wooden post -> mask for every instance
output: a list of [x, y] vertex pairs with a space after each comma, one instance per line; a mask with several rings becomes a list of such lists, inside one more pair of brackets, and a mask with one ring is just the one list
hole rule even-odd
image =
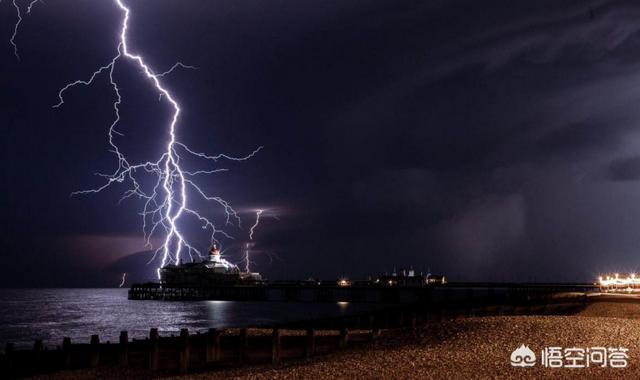
[[454, 311], [454, 319], [458, 319], [464, 315], [465, 311], [463, 306], [459, 304], [456, 304]]
[[239, 360], [239, 364], [242, 365], [246, 363], [248, 344], [248, 333], [247, 328], [242, 328], [240, 329], [239, 338], [239, 354], [238, 356]]
[[207, 335], [206, 340], [206, 359], [207, 363], [219, 362], [220, 358], [220, 331], [214, 328], [210, 328]]
[[349, 335], [348, 329], [345, 327], [344, 327], [340, 330], [339, 339], [339, 348], [342, 349], [346, 347], [348, 343], [348, 339]]
[[188, 329], [184, 328], [180, 330], [179, 360], [179, 370], [181, 374], [187, 373], [189, 369], [190, 359], [190, 349], [189, 336]]
[[281, 333], [280, 329], [276, 328], [273, 329], [272, 338], [272, 364], [279, 364], [281, 360]]
[[371, 344], [374, 348], [375, 347], [379, 338], [381, 334], [380, 328], [376, 327], [372, 329], [371, 334]]
[[311, 328], [308, 328], [306, 332], [306, 346], [305, 355], [308, 359], [309, 358], [313, 355], [315, 351], [316, 341], [316, 333], [315, 329]]
[[64, 337], [63, 340], [62, 347], [64, 358], [64, 368], [66, 369], [70, 369], [71, 367], [71, 341], [69, 337]]
[[11, 372], [13, 365], [13, 360], [12, 362], [13, 357], [14, 347], [14, 343], [8, 342], [10, 343], [6, 343], [5, 354], [7, 365], [8, 372]]
[[100, 347], [99, 336], [97, 335], [92, 335], [90, 341], [90, 367], [93, 368], [97, 367], [99, 363], [100, 359]]
[[150, 343], [149, 352], [149, 369], [152, 371], [158, 371], [159, 347], [159, 336], [157, 328], [150, 328], [149, 345]]
[[34, 361], [34, 366], [38, 369], [40, 368], [41, 364], [41, 353], [43, 349], [43, 341], [40, 339], [36, 339], [38, 340], [35, 340], [33, 351], [34, 355], [33, 357]]
[[122, 331], [120, 332], [119, 343], [119, 363], [120, 367], [127, 367], [128, 365], [128, 332], [126, 331]]

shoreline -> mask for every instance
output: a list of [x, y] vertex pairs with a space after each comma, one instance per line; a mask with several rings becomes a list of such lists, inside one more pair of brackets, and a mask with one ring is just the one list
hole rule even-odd
[[[99, 369], [62, 372], [34, 378], [41, 379], [124, 378], [214, 379], [219, 378], [257, 379], [288, 378], [414, 378], [418, 377], [443, 378], [552, 378], [570, 379], [587, 377], [612, 378], [631, 378], [640, 376], [640, 350], [636, 348], [640, 337], [640, 303], [637, 299], [614, 302], [605, 299], [601, 302], [592, 302], [583, 310], [573, 315], [463, 317], [421, 324], [415, 330], [407, 329], [383, 332], [375, 347], [356, 347], [308, 359], [291, 361], [281, 365], [263, 365], [240, 368], [216, 370], [180, 376], [173, 376], [167, 373], [151, 373], [147, 371], [134, 371]], [[532, 368], [516, 368], [511, 366], [509, 359], [511, 352], [522, 344], [526, 344], [537, 353], [548, 346], [574, 347], [617, 346], [629, 348], [628, 368], [544, 368], [538, 365]]]

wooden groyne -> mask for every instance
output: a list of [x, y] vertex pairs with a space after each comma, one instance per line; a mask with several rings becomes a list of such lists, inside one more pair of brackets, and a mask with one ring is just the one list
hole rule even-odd
[[490, 315], [571, 314], [583, 308], [587, 301], [586, 297], [562, 297], [549, 300], [545, 303], [523, 302], [503, 304], [450, 304], [445, 307], [435, 308], [417, 305], [387, 308], [363, 314], [290, 323], [271, 326], [244, 327], [229, 329], [212, 329], [194, 334], [183, 328], [177, 336], [162, 335], [153, 327], [145, 339], [131, 339], [126, 331], [120, 332], [119, 342], [103, 342], [98, 335], [93, 335], [88, 343], [73, 342], [67, 337], [54, 349], [47, 348], [41, 340], [35, 341], [32, 349], [16, 350], [11, 342], [6, 345], [5, 353], [0, 356], [0, 377], [22, 377], [65, 370], [104, 367], [115, 367], [175, 373], [187, 373], [236, 366], [276, 363], [307, 358], [351, 347], [375, 345], [381, 334], [393, 329], [414, 328], [419, 325], [449, 318]]

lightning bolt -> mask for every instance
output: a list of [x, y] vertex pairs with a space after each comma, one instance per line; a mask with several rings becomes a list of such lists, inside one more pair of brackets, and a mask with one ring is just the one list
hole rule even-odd
[[[14, 54], [17, 60], [20, 61], [20, 56], [18, 52], [18, 47], [15, 41], [18, 34], [19, 27], [23, 20], [21, 9], [17, 3], [17, 0], [13, 0], [12, 3], [16, 11], [17, 19], [16, 24], [15, 22], [13, 33], [9, 41], [12, 46], [13, 46]], [[30, 14], [33, 7], [40, 0], [32, 0], [27, 7], [26, 14]]]
[[265, 211], [260, 209], [256, 211], [256, 219], [254, 225], [250, 228], [250, 232], [249, 234], [250, 240], [253, 240], [253, 235], [255, 228], [257, 228], [260, 222], [260, 215]]
[[123, 273], [122, 279], [120, 285], [119, 283], [119, 288], [122, 288], [124, 286], [126, 279], [126, 277], [127, 273], [125, 273], [127, 272]]
[[[97, 69], [85, 80], [77, 80], [66, 85], [58, 93], [58, 102], [52, 108], [59, 108], [65, 104], [64, 96], [66, 92], [77, 86], [91, 86], [99, 76], [106, 73], [115, 96], [113, 105], [114, 119], [108, 128], [108, 139], [112, 152], [118, 160], [117, 168], [110, 174], [96, 173], [105, 180], [102, 186], [88, 190], [76, 191], [73, 195], [98, 193], [116, 184], [127, 182], [131, 187], [123, 193], [121, 201], [135, 196], [144, 201], [144, 206], [140, 214], [142, 218], [142, 228], [146, 244], [151, 247], [151, 238], [159, 233], [164, 233], [164, 244], [156, 249], [150, 263], [161, 252], [162, 257], [158, 273], [159, 277], [161, 268], [172, 262], [179, 264], [182, 250], [186, 250], [192, 262], [194, 253], [201, 257], [201, 252], [186, 239], [178, 221], [185, 216], [189, 216], [200, 222], [203, 230], [209, 230], [211, 243], [218, 242], [216, 236], [220, 235], [233, 238], [197, 210], [189, 206], [189, 195], [194, 195], [207, 202], [212, 202], [220, 206], [226, 215], [225, 225], [232, 224], [240, 226], [240, 218], [231, 205], [225, 200], [217, 196], [211, 196], [201, 189], [195, 181], [196, 176], [216, 173], [228, 170], [224, 168], [216, 168], [209, 170], [189, 170], [180, 165], [183, 156], [214, 162], [221, 160], [242, 161], [249, 159], [260, 151], [260, 147], [244, 157], [233, 157], [225, 154], [211, 155], [194, 151], [177, 139], [177, 127], [181, 109], [178, 102], [162, 82], [163, 78], [177, 68], [195, 69], [195, 67], [178, 62], [165, 72], [157, 73], [148, 65], [140, 53], [132, 52], [128, 43], [127, 36], [131, 11], [121, 0], [114, 0], [115, 4], [122, 13], [122, 21], [116, 53], [109, 62]], [[165, 150], [157, 160], [135, 163], [131, 163], [117, 145], [116, 136], [124, 136], [117, 130], [120, 120], [120, 106], [123, 102], [119, 85], [114, 75], [116, 65], [123, 59], [133, 62], [158, 93], [160, 100], [168, 103], [173, 111], [168, 127], [168, 139]], [[153, 175], [157, 179], [150, 190], [143, 187], [140, 178], [145, 175]]]
[[[250, 273], [250, 266], [251, 262], [250, 257], [250, 252], [251, 244], [247, 243], [245, 246], [245, 253], [243, 261], [244, 261], [245, 265], [245, 272]], [[251, 227], [250, 229], [249, 236], [250, 240], [253, 240], [253, 235], [255, 230], [258, 226], [260, 222], [260, 217], [264, 210], [260, 209], [259, 208], [256, 212], [256, 219], [254, 223]]]

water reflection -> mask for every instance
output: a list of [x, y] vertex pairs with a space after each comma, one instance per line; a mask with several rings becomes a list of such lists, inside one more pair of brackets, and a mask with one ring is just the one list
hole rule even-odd
[[267, 325], [273, 323], [342, 315], [378, 308], [378, 305], [351, 304], [346, 302], [320, 304], [212, 301], [187, 302], [133, 301], [127, 300], [127, 289], [5, 289], [0, 291], [0, 350], [5, 348], [5, 342], [13, 342], [20, 347], [32, 346], [34, 339], [43, 339], [46, 346], [53, 347], [61, 344], [63, 337], [71, 337], [72, 341], [87, 342], [92, 334], [99, 334], [102, 341], [117, 341], [119, 331], [128, 330], [130, 338], [143, 338], [147, 336], [150, 328], [155, 327], [164, 335], [177, 334], [181, 328], [187, 328], [192, 332], [205, 330], [211, 327], [216, 328]]
[[229, 301], [204, 301], [207, 303], [208, 313], [208, 317], [209, 327], [222, 327], [231, 325], [227, 319], [231, 313], [230, 308], [232, 307], [232, 303]]

